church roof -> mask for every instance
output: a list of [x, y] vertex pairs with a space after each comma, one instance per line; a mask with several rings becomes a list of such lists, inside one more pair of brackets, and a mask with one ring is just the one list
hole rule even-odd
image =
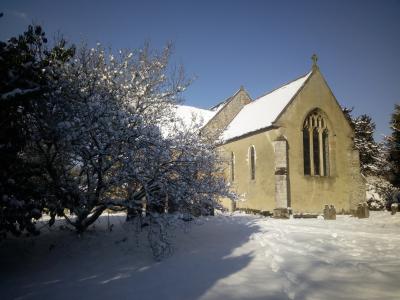
[[216, 112], [204, 109], [183, 105], [175, 105], [173, 109], [173, 113], [175, 118], [170, 119], [166, 122], [164, 122], [160, 129], [163, 136], [174, 136], [176, 130], [187, 129], [193, 130], [199, 129], [205, 126], [210, 119], [216, 114]]
[[182, 121], [185, 126], [191, 126], [193, 121], [201, 127], [203, 127], [216, 113], [216, 111], [207, 110], [185, 105], [177, 105], [176, 108], [176, 114], [178, 118]]
[[312, 73], [311, 70], [308, 74], [293, 81], [264, 95], [244, 106], [227, 127], [222, 134], [222, 139], [225, 141], [271, 126], [272, 124], [286, 107], [302, 87]]

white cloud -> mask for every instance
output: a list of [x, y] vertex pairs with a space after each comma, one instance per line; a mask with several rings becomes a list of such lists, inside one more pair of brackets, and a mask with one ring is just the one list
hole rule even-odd
[[4, 14], [5, 16], [9, 15], [13, 15], [12, 16], [26, 20], [28, 19], [28, 17], [27, 13], [21, 11], [11, 10], [5, 10]]

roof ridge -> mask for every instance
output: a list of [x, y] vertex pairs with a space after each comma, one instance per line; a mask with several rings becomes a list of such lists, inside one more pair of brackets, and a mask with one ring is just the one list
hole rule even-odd
[[242, 85], [241, 88], [237, 90], [234, 94], [228, 97], [224, 100], [219, 102], [215, 105], [210, 108], [210, 110], [212, 110], [217, 107], [223, 104], [225, 104], [234, 97], [242, 90]]
[[215, 113], [215, 112], [207, 108], [203, 108], [191, 105], [189, 105], [185, 103], [183, 104], [173, 104], [177, 107], [187, 107], [197, 109], [206, 111]]
[[[278, 90], [279, 89], [288, 85], [305, 77], [311, 74], [313, 72], [312, 70], [307, 73], [292, 80], [291, 80], [284, 84], [262, 95], [256, 98], [251, 102], [248, 104], [247, 105], [254, 103], [261, 98], [262, 98]], [[299, 90], [301, 88], [300, 86]]]
[[219, 102], [215, 105], [209, 108], [209, 110], [213, 110], [217, 108], [219, 106], [224, 104], [229, 101], [229, 99], [233, 96], [230, 96], [224, 100]]

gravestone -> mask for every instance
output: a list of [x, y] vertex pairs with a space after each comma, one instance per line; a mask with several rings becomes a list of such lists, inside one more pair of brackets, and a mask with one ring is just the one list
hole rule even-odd
[[357, 213], [356, 213], [358, 218], [369, 218], [369, 210], [367, 204], [368, 203], [359, 203], [357, 209]]
[[323, 211], [325, 221], [326, 220], [336, 220], [336, 210], [334, 206], [332, 205], [325, 205], [325, 207]]
[[336, 210], [334, 206], [332, 205], [331, 204], [330, 209], [331, 220], [336, 220]]
[[391, 213], [392, 215], [396, 214], [397, 210], [398, 212], [398, 207], [399, 207], [398, 203], [392, 203], [391, 206]]
[[290, 215], [289, 210], [286, 208], [277, 208], [273, 210], [273, 218], [288, 219], [289, 219]]
[[234, 212], [236, 209], [236, 201], [234, 200], [230, 200], [230, 205], [229, 210], [230, 212]]

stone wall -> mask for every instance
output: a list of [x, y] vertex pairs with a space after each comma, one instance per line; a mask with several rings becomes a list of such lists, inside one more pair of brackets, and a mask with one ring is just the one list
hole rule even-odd
[[360, 170], [360, 166], [359, 153], [357, 150], [352, 150], [351, 155], [352, 177], [354, 182], [354, 186], [349, 195], [349, 202], [350, 210], [353, 210], [357, 208], [358, 204], [363, 202], [366, 201], [366, 180], [362, 175], [359, 170]]
[[244, 89], [241, 89], [230, 98], [224, 106], [205, 126], [202, 130], [202, 134], [212, 135], [216, 134], [217, 135], [226, 128], [233, 119], [239, 112], [243, 107], [245, 105], [251, 102], [251, 98]]
[[[277, 139], [279, 133], [275, 130], [270, 130], [265, 132], [249, 136], [245, 138], [230, 142], [219, 148], [226, 153], [228, 158], [233, 151], [235, 155], [235, 180], [231, 184], [232, 189], [241, 197], [236, 205], [238, 209], [250, 208], [267, 211], [271, 211], [276, 207], [275, 200], [275, 173], [274, 150], [272, 142]], [[249, 148], [254, 145], [256, 154], [255, 159], [256, 164], [255, 173], [255, 180], [251, 179], [249, 155]], [[230, 168], [226, 167], [226, 178], [229, 178]], [[228, 209], [230, 205], [230, 202], [224, 200], [223, 203]]]

